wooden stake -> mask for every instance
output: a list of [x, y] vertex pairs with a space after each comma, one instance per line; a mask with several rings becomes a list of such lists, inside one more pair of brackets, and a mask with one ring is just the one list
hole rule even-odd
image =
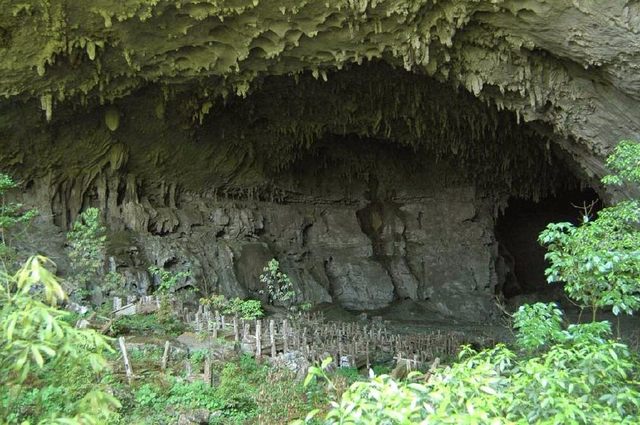
[[207, 386], [211, 386], [212, 384], [211, 363], [210, 357], [207, 353], [207, 355], [204, 362], [204, 373], [203, 377], [205, 382]]
[[277, 349], [275, 341], [275, 324], [274, 320], [270, 320], [269, 323], [269, 332], [271, 348], [271, 358], [275, 358], [277, 353]]
[[234, 338], [235, 343], [238, 343], [240, 338], [239, 334], [238, 323], [237, 317], [234, 316], [233, 320]]
[[366, 366], [368, 372], [370, 368], [371, 368], [369, 352], [369, 341], [367, 338], [366, 343], [365, 351], [366, 353]]
[[185, 371], [186, 378], [187, 380], [191, 377], [192, 371], [191, 364], [189, 360], [188, 359], [184, 361]]
[[130, 363], [128, 358], [126, 346], [124, 337], [119, 337], [119, 344], [121, 352], [123, 356], [123, 360], [125, 367], [126, 375], [129, 382], [130, 383], [132, 382], [133, 378], [133, 371]]
[[261, 320], [256, 320], [256, 336], [255, 334], [256, 342], [256, 358], [260, 358], [262, 354], [262, 346], [261, 342], [262, 334]]
[[170, 343], [171, 342], [167, 341], [165, 343], [163, 356], [162, 358], [161, 369], [164, 370], [166, 369], [169, 358], [170, 348]]
[[288, 351], [288, 338], [287, 319], [283, 320], [283, 326], [282, 330], [283, 336], [283, 344], [284, 348], [283, 349], [285, 353]]

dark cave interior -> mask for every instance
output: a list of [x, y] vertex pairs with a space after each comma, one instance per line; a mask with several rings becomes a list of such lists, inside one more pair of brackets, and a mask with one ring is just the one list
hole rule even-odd
[[581, 222], [583, 214], [586, 210], [591, 218], [603, 207], [602, 202], [593, 188], [585, 188], [581, 190], [563, 191], [544, 198], [537, 202], [518, 198], [510, 198], [508, 205], [498, 218], [495, 230], [497, 240], [499, 244], [499, 253], [504, 262], [505, 272], [505, 280], [502, 288], [503, 294], [507, 299], [519, 295], [540, 292], [544, 292], [548, 287], [545, 276], [545, 271], [547, 263], [544, 257], [546, 251], [537, 241], [539, 235], [549, 223], [558, 222], [569, 222], [576, 224]]

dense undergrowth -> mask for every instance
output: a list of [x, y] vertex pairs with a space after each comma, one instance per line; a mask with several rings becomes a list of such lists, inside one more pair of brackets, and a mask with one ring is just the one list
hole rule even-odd
[[[104, 378], [118, 395], [123, 407], [111, 420], [114, 424], [142, 423], [147, 424], [167, 424], [176, 422], [181, 412], [203, 410], [210, 423], [216, 424], [267, 423], [285, 423], [300, 416], [323, 400], [308, 396], [301, 383], [295, 381], [293, 374], [286, 370], [274, 369], [265, 364], [260, 364], [248, 356], [238, 356], [222, 361], [214, 362], [211, 366], [216, 385], [208, 386], [200, 379], [191, 381], [185, 378], [182, 371], [169, 371], [165, 373], [158, 371], [146, 371], [145, 375], [131, 386], [115, 375], [108, 375]], [[202, 361], [202, 353], [195, 352], [189, 359], [196, 370]], [[142, 367], [150, 361], [146, 354], [138, 359], [134, 359], [134, 367]]]
[[[32, 218], [35, 213], [3, 201], [0, 213], [1, 242], [0, 310], [0, 424], [170, 424], [174, 423], [251, 424], [312, 423], [343, 424], [635, 424], [640, 422], [640, 358], [612, 334], [611, 323], [597, 321], [596, 311], [607, 309], [616, 314], [633, 313], [640, 304], [640, 203], [632, 199], [606, 208], [595, 217], [585, 216], [581, 224], [551, 224], [539, 239], [549, 249], [548, 282], [566, 282], [566, 292], [580, 308], [592, 311], [590, 323], [569, 324], [556, 304], [523, 305], [512, 317], [516, 336], [513, 345], [498, 344], [480, 352], [466, 346], [457, 361], [397, 381], [386, 374], [389, 370], [376, 367], [377, 376], [365, 379], [357, 369], [330, 369], [331, 359], [312, 367], [304, 383], [290, 370], [253, 359], [222, 338], [211, 343], [210, 349], [176, 352], [166, 368], [161, 366], [163, 353], [159, 345], [144, 344], [128, 353], [136, 377], [128, 378], [123, 371], [121, 354], [114, 349], [114, 340], [93, 330], [75, 328], [80, 316], [58, 309], [67, 298], [47, 259], [33, 256], [19, 268], [20, 256], [5, 243], [5, 231]], [[103, 273], [103, 228], [97, 224], [98, 215], [91, 213], [75, 226], [69, 239], [76, 263], [75, 274], [65, 281], [75, 299], [86, 302], [99, 296], [92, 283], [117, 284], [118, 280]], [[182, 275], [157, 270], [163, 303], [157, 313], [112, 319], [104, 330], [110, 337], [123, 335], [167, 339], [183, 333], [187, 327], [172, 315], [168, 303], [169, 290]], [[640, 144], [622, 142], [608, 163], [617, 174], [604, 180], [610, 184], [640, 184]], [[281, 302], [291, 308], [295, 294], [274, 261], [264, 271], [269, 303]], [[258, 304], [214, 296], [204, 299], [238, 314], [262, 315]], [[15, 185], [5, 175], [0, 180], [0, 196]], [[201, 380], [206, 359], [213, 385]], [[105, 307], [95, 306], [96, 314], [104, 314]]]

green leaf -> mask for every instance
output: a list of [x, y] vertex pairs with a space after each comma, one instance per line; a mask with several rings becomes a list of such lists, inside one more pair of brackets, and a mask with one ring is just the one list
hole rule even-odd
[[32, 356], [38, 367], [42, 368], [44, 365], [44, 360], [42, 356], [39, 351], [37, 346], [32, 346], [31, 349]]

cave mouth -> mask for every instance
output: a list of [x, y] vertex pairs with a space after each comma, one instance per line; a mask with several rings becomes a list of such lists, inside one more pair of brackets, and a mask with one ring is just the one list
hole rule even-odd
[[497, 210], [508, 199], [544, 199], [548, 194], [579, 187], [572, 160], [541, 127], [437, 80], [377, 62], [329, 73], [327, 82], [312, 75], [266, 77], [247, 97], [232, 96], [224, 103], [202, 105], [202, 93], [185, 90], [166, 97], [152, 86], [109, 107], [119, 110], [118, 126], [105, 128], [106, 108], [97, 107], [81, 116], [58, 113], [49, 126], [56, 131], [41, 132], [26, 141], [17, 134], [10, 140], [17, 149], [34, 152], [16, 173], [27, 181], [37, 176], [56, 158], [55, 176], [30, 188], [34, 206], [51, 212], [61, 226], [71, 222], [86, 205], [100, 207], [112, 231], [131, 231], [141, 258], [122, 254], [118, 261], [134, 277], [145, 273], [143, 264], [164, 264], [169, 251], [177, 268], [184, 266], [203, 287], [230, 297], [245, 297], [256, 292], [263, 263], [274, 257], [297, 286], [302, 300], [317, 304], [329, 302], [350, 310], [380, 310], [400, 301], [430, 303], [423, 318], [443, 317], [480, 322], [491, 318], [497, 281], [494, 265], [498, 259], [494, 235]]
[[546, 280], [545, 273], [548, 264], [544, 257], [546, 249], [538, 243], [538, 236], [550, 222], [570, 222], [577, 225], [580, 221], [585, 207], [589, 209], [591, 218], [602, 206], [602, 202], [594, 189], [590, 188], [579, 190], [571, 190], [563, 191], [536, 201], [514, 197], [509, 199], [507, 208], [498, 216], [495, 233], [499, 248], [499, 254], [497, 268], [498, 277], [501, 283], [498, 287], [499, 292], [507, 299], [521, 295], [538, 294], [543, 296], [553, 291]]

